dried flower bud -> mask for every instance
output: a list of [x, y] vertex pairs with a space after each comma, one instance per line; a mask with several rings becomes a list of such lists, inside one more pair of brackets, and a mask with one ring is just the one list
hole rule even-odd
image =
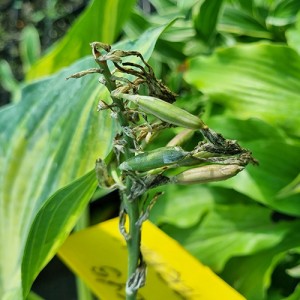
[[244, 167], [237, 165], [219, 165], [215, 164], [213, 165], [208, 165], [187, 170], [173, 177], [171, 180], [173, 183], [186, 185], [191, 184], [204, 183], [225, 180], [234, 176], [244, 169]]

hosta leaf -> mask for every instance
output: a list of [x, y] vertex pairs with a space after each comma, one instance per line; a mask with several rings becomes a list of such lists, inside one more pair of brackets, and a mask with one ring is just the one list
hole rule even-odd
[[22, 281], [24, 298], [28, 294], [31, 284], [41, 269], [57, 251], [61, 244], [67, 237], [74, 225], [79, 215], [90, 199], [96, 188], [97, 184], [94, 169], [81, 178], [62, 189], [58, 191], [51, 197], [47, 200], [39, 211], [35, 219], [28, 236], [27, 245], [24, 252], [22, 267]]
[[217, 27], [219, 31], [233, 33], [233, 34], [250, 36], [251, 37], [270, 39], [272, 36], [270, 32], [266, 28], [263, 22], [259, 20], [252, 14], [244, 10], [238, 9], [230, 6], [226, 6], [222, 15], [219, 22]]
[[288, 45], [293, 48], [300, 54], [300, 13], [298, 13], [296, 19], [295, 27], [293, 27], [286, 31], [286, 37]]
[[204, 0], [206, 1], [199, 2], [197, 6], [194, 9], [194, 26], [196, 30], [200, 37], [204, 39], [206, 42], [210, 42], [213, 39], [216, 32], [216, 27], [218, 20], [219, 14], [223, 1], [224, 0]]
[[33, 79], [38, 78], [44, 75], [51, 74], [65, 66], [69, 65], [78, 59], [90, 53], [89, 43], [95, 41], [101, 41], [107, 43], [113, 43], [122, 28], [122, 26], [127, 19], [136, 0], [93, 0], [80, 17], [75, 22], [66, 35], [56, 44], [52, 50], [48, 53], [31, 68], [27, 75], [27, 79]]
[[[297, 186], [298, 182], [296, 178], [299, 172], [300, 166], [300, 145], [287, 144], [285, 136], [277, 129], [259, 120], [240, 120], [223, 117], [210, 118], [209, 124], [211, 127], [220, 132], [230, 139], [238, 139], [243, 147], [250, 149], [255, 157], [259, 162], [259, 166], [249, 166], [237, 176], [227, 181], [217, 183], [218, 186], [225, 186], [236, 190], [247, 195], [257, 201], [264, 203], [277, 210], [296, 216], [300, 216], [299, 197], [297, 193]], [[296, 191], [288, 193], [284, 190], [295, 178], [294, 185]]]
[[299, 11], [300, 7], [300, 2], [297, 0], [280, 0], [282, 1], [277, 1], [277, 2], [274, 6], [267, 19], [267, 23], [271, 25], [278, 26], [285, 26], [287, 25], [295, 22], [297, 13]]
[[[249, 256], [237, 257], [229, 261], [222, 273], [222, 277], [241, 293], [245, 295], [247, 299], [251, 300], [266, 299], [266, 289], [270, 286], [272, 273], [275, 267], [278, 263], [291, 249], [299, 247], [299, 239], [298, 239], [300, 227], [299, 221], [291, 223], [286, 223], [288, 229], [283, 239], [276, 245], [270, 248]], [[292, 297], [283, 299], [299, 299]], [[299, 294], [298, 290], [297, 294]]]
[[87, 58], [54, 76], [27, 86], [23, 90], [22, 100], [17, 104], [6, 107], [0, 111], [0, 127], [4, 129], [1, 133], [1, 163], [0, 178], [2, 187], [0, 191], [0, 219], [2, 231], [0, 237], [0, 259], [1, 267], [0, 294], [5, 295], [6, 291], [17, 289], [20, 285], [20, 265], [23, 250], [31, 223], [42, 204], [54, 191], [86, 173], [93, 168], [97, 156], [104, 157], [111, 151], [114, 128], [110, 115], [106, 112], [99, 114], [96, 110], [97, 101], [98, 97], [108, 98], [108, 94], [105, 89], [99, 85], [96, 77], [83, 78], [82, 80], [66, 81], [65, 78], [72, 73], [93, 66], [94, 62], [91, 58]]
[[159, 199], [151, 211], [150, 219], [157, 224], [167, 223], [182, 228], [187, 228], [196, 225], [199, 221], [204, 216], [215, 207], [216, 203], [245, 203], [250, 202], [248, 198], [229, 189], [219, 188], [211, 188], [206, 185], [195, 185], [187, 186], [169, 185], [163, 188], [164, 193]]
[[252, 43], [254, 44], [241, 45], [217, 51], [212, 56], [208, 57], [199, 56], [194, 58], [189, 61], [188, 71], [185, 75], [185, 79], [211, 98], [214, 101], [223, 104], [231, 113], [240, 118], [257, 117], [261, 118], [275, 125], [282, 127], [290, 133], [300, 135], [300, 120], [299, 116], [300, 106], [300, 98], [299, 94], [300, 86], [300, 57], [296, 52], [287, 46], [262, 43]]
[[[53, 192], [85, 174], [93, 168], [96, 157], [104, 157], [110, 152], [115, 131], [115, 126], [109, 112], [97, 113], [96, 108], [98, 99], [107, 99], [109, 95], [106, 89], [99, 84], [97, 75], [87, 76], [78, 80], [65, 81], [66, 77], [71, 74], [96, 65], [91, 57], [82, 60], [70, 67], [53, 76], [26, 86], [23, 91], [23, 97], [19, 103], [3, 108], [0, 112], [0, 128], [4, 129], [0, 135], [0, 180], [1, 184], [0, 199], [0, 294], [5, 299], [19, 299], [21, 292], [21, 265], [23, 250], [26, 242], [29, 229], [37, 213], [45, 201]], [[122, 44], [122, 49], [140, 51], [148, 59], [152, 52], [157, 38], [167, 26], [162, 26], [148, 30], [136, 41], [127, 42]], [[41, 257], [39, 262], [43, 264], [52, 257], [48, 254], [47, 259]], [[34, 274], [43, 267], [35, 266]], [[32, 249], [29, 243], [28, 249]]]
[[232, 205], [220, 204], [216, 204], [214, 209], [204, 215], [202, 221], [190, 228], [180, 229], [170, 225], [166, 225], [162, 227], [165, 232], [180, 242], [183, 246], [204, 263], [208, 265], [216, 271], [221, 271], [226, 263], [231, 257], [252, 254], [267, 248], [271, 248], [282, 240], [289, 229], [289, 225], [285, 223], [274, 224], [270, 218], [270, 210], [254, 204], [245, 204], [233, 203]]

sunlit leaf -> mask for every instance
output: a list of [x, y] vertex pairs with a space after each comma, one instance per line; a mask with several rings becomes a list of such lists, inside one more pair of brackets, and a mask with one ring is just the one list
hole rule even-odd
[[75, 22], [66, 35], [55, 45], [53, 49], [48, 53], [31, 68], [27, 75], [27, 79], [34, 79], [49, 74], [53, 73], [65, 66], [69, 65], [78, 59], [86, 55], [90, 54], [90, 50], [89, 43], [96, 41], [100, 41], [106, 43], [113, 43], [122, 28], [122, 26], [127, 19], [136, 0], [93, 0], [80, 17]]
[[300, 86], [300, 56], [293, 50], [287, 46], [261, 43], [254, 43], [246, 45], [240, 45], [233, 47], [219, 50], [209, 57], [197, 57], [190, 60], [187, 73], [185, 75], [185, 79], [211, 98], [211, 100], [222, 104], [234, 115], [239, 118], [258, 117], [283, 128], [292, 134], [300, 135], [300, 120], [299, 116], [300, 106], [300, 98], [299, 94]]
[[47, 200], [39, 211], [30, 230], [23, 258], [22, 269], [22, 281], [24, 298], [28, 294], [32, 283], [42, 267], [44, 267], [51, 257], [53, 257], [74, 226], [78, 217], [90, 199], [96, 188], [97, 184], [96, 178], [93, 169], [92, 171], [66, 187], [58, 191], [51, 197]]
[[[0, 179], [1, 183], [0, 196], [0, 228], [4, 229], [0, 231], [0, 295], [5, 295], [9, 299], [19, 299], [21, 292], [21, 265], [23, 250], [26, 242], [29, 229], [37, 213], [45, 201], [53, 192], [85, 174], [94, 168], [95, 159], [99, 157], [105, 157], [111, 150], [116, 127], [108, 111], [99, 113], [96, 110], [98, 100], [109, 98], [108, 90], [98, 83], [98, 75], [92, 75], [76, 80], [64, 80], [70, 74], [95, 66], [94, 60], [90, 57], [78, 62], [72, 66], [49, 78], [29, 85], [24, 88], [22, 100], [17, 104], [3, 108], [0, 112], [0, 128], [3, 128], [0, 135]], [[125, 50], [136, 50], [144, 54], [145, 58], [149, 59], [158, 37], [167, 25], [151, 29], [143, 34], [138, 40], [125, 43], [118, 46]], [[40, 258], [40, 262], [44, 264], [46, 260], [51, 258], [50, 254], [46, 258]], [[43, 267], [35, 266], [34, 274]]]

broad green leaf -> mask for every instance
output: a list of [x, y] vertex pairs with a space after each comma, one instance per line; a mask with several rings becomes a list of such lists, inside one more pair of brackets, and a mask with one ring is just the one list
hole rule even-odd
[[184, 78], [189, 82], [194, 85], [205, 94], [209, 96], [211, 100], [222, 104], [236, 117], [241, 118], [258, 117], [284, 129], [292, 134], [300, 135], [300, 120], [299, 116], [300, 106], [300, 98], [299, 94], [300, 86], [300, 57], [296, 52], [287, 46], [262, 43], [252, 43], [254, 44], [240, 45], [225, 49], [221, 49], [209, 57], [200, 56], [189, 60], [189, 66]]
[[25, 298], [30, 290], [32, 283], [40, 271], [41, 267], [44, 267], [51, 257], [53, 257], [74, 226], [77, 219], [95, 191], [97, 184], [96, 178], [93, 170], [76, 181], [58, 191], [45, 202], [35, 218], [30, 230], [24, 253], [22, 265], [22, 276], [23, 294]]
[[295, 27], [291, 28], [290, 29], [286, 31], [286, 35], [287, 43], [289, 46], [293, 48], [300, 54], [300, 13], [298, 13], [296, 19]]
[[281, 190], [278, 192], [278, 196], [279, 198], [283, 198], [287, 197], [291, 195], [298, 194], [300, 193], [300, 174], [298, 174], [296, 178], [293, 180], [286, 186]]
[[213, 41], [216, 33], [216, 27], [218, 20], [223, 0], [205, 0], [200, 2], [195, 6], [193, 11], [194, 13], [194, 26], [198, 34], [203, 40], [209, 44]]
[[113, 43], [121, 30], [122, 26], [129, 16], [132, 8], [136, 1], [137, 0], [92, 0], [90, 4], [79, 18], [75, 22], [66, 35], [56, 44], [52, 50], [48, 53], [31, 68], [27, 75], [27, 79], [31, 80], [49, 74], [53, 73], [65, 66], [69, 65], [78, 59], [86, 55], [90, 54], [90, 50], [89, 43], [95, 41], [100, 41], [106, 43]]
[[233, 190], [221, 188], [211, 188], [206, 185], [194, 185], [188, 186], [168, 185], [163, 188], [164, 194], [160, 196], [157, 202], [151, 211], [150, 218], [152, 221], [159, 225], [166, 223], [173, 225], [180, 228], [187, 228], [195, 225], [210, 211], [214, 208], [216, 204], [229, 203], [235, 204], [238, 203], [249, 203], [249, 198], [237, 193]]
[[294, 23], [296, 20], [296, 16], [300, 9], [300, 2], [297, 0], [283, 0], [279, 1], [276, 1], [272, 8], [269, 15], [267, 19], [267, 23], [274, 26], [285, 26]]
[[272, 34], [267, 30], [263, 21], [258, 19], [250, 13], [246, 11], [229, 6], [225, 6], [224, 10], [217, 27], [219, 31], [224, 32], [240, 35], [244, 35], [252, 37], [270, 39], [272, 38]]
[[[15, 294], [21, 295], [21, 265], [23, 251], [30, 227], [37, 213], [47, 198], [57, 190], [85, 174], [93, 168], [97, 157], [104, 157], [110, 152], [116, 127], [113, 120], [108, 112], [97, 113], [96, 108], [98, 99], [107, 99], [109, 95], [106, 89], [98, 83], [98, 75], [92, 75], [76, 80], [64, 80], [70, 74], [95, 66], [94, 59], [88, 57], [67, 68], [53, 76], [26, 86], [23, 91], [22, 101], [16, 104], [5, 107], [0, 111], [0, 128], [3, 128], [0, 135], [0, 180], [1, 184], [0, 197], [0, 293], [4, 299], [20, 299]], [[137, 40], [128, 42], [118, 46], [125, 50], [136, 50], [141, 52], [145, 58], [149, 59], [157, 39], [167, 25], [150, 29]], [[41, 263], [45, 263], [45, 258], [40, 258]], [[42, 265], [34, 267], [40, 270]], [[50, 254], [47, 259], [51, 258]]]
[[94, 66], [93, 58], [86, 58], [73, 66], [51, 77], [27, 86], [23, 89], [22, 100], [15, 105], [4, 107], [0, 112], [0, 127], [4, 129], [1, 133], [1, 162], [0, 179], [2, 187], [0, 191], [0, 221], [2, 230], [0, 236], [0, 294], [5, 295], [7, 291], [20, 288], [20, 264], [25, 243], [30, 226], [37, 212], [45, 200], [55, 191], [92, 169], [97, 157], [105, 157], [111, 149], [114, 130], [114, 126], [111, 118], [107, 112], [99, 114], [96, 110], [98, 97], [108, 98], [107, 90], [99, 85], [96, 77], [87, 77], [80, 80], [66, 81], [66, 77], [74, 72]]
[[228, 204], [216, 204], [214, 209], [203, 216], [202, 220], [192, 227], [180, 229], [171, 225], [164, 225], [162, 228], [165, 232], [180, 242], [184, 247], [201, 261], [209, 266], [215, 271], [220, 272], [223, 268], [225, 264], [231, 257], [245, 255], [253, 254], [264, 249], [273, 247], [281, 241], [289, 229], [289, 224], [282, 222], [275, 225], [270, 218], [270, 210], [253, 204], [226, 203]]
[[[240, 292], [245, 295], [248, 300], [257, 300], [266, 299], [266, 291], [271, 283], [271, 276], [274, 268], [283, 257], [287, 253], [293, 249], [299, 247], [299, 235], [300, 225], [299, 220], [295, 222], [286, 223], [288, 229], [283, 239], [276, 245], [270, 248], [249, 256], [240, 257], [236, 257], [229, 261], [221, 275], [229, 283]], [[292, 296], [291, 299], [295, 299]]]
[[257, 201], [261, 202], [277, 210], [296, 216], [300, 216], [299, 195], [295, 193], [285, 194], [281, 191], [295, 179], [295, 188], [297, 184], [296, 176], [298, 175], [300, 167], [300, 145], [287, 144], [287, 139], [279, 130], [259, 120], [244, 120], [246, 121], [223, 117], [210, 118], [208, 124], [217, 131], [222, 133], [226, 138], [233, 139], [238, 139], [242, 146], [251, 150], [254, 156], [259, 162], [259, 166], [247, 166], [246, 170], [242, 172], [237, 176], [227, 181], [216, 183], [215, 185], [233, 188]]

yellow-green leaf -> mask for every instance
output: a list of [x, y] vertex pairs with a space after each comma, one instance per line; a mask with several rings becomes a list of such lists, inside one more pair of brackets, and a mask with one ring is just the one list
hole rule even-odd
[[80, 17], [75, 22], [66, 35], [55, 45], [53, 49], [34, 65], [32, 66], [27, 75], [27, 79], [31, 80], [43, 76], [53, 73], [65, 66], [69, 65], [78, 59], [89, 54], [91, 50], [89, 44], [91, 42], [98, 40], [107, 43], [113, 43], [120, 31], [124, 23], [127, 19], [136, 0], [93, 0]]

